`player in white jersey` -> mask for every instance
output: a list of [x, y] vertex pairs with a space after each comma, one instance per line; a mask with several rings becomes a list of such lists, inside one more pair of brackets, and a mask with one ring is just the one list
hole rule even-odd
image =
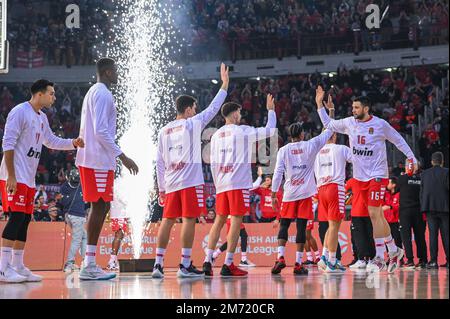
[[128, 217], [126, 213], [126, 205], [120, 197], [116, 196], [111, 204], [110, 213], [109, 211], [110, 223], [111, 229], [114, 234], [114, 238], [111, 245], [111, 250], [110, 259], [107, 266], [107, 270], [115, 271], [119, 270], [118, 256], [120, 248], [124, 235], [128, 230]]
[[285, 180], [284, 187], [284, 192], [280, 214], [280, 227], [278, 237], [278, 257], [272, 270], [272, 274], [278, 274], [286, 267], [285, 256], [285, 248], [288, 238], [288, 230], [292, 220], [296, 220], [297, 231], [296, 242], [297, 246], [296, 259], [293, 272], [296, 275], [307, 275], [308, 271], [302, 264], [304, 247], [306, 240], [306, 229], [308, 220], [312, 220], [314, 218], [312, 198], [317, 192], [316, 182], [314, 176], [314, 162], [317, 154], [333, 134], [330, 130], [325, 130], [322, 134], [307, 141], [303, 141], [304, 137], [304, 132], [301, 123], [290, 124], [289, 131], [291, 142], [279, 149], [272, 184], [272, 203], [274, 209], [278, 206], [277, 193], [280, 188], [283, 176]]
[[[386, 139], [394, 144], [408, 159], [414, 163], [414, 170], [417, 171], [417, 161], [412, 151], [400, 134], [385, 121], [370, 114], [370, 100], [365, 96], [354, 99], [352, 106], [353, 117], [349, 117], [339, 120], [330, 119], [323, 105], [317, 102], [318, 112], [321, 120], [325, 127], [342, 134], [347, 134], [352, 152], [353, 176], [360, 184], [358, 188], [362, 193], [360, 198], [367, 203], [372, 224], [376, 247], [376, 256], [367, 267], [367, 271], [380, 271], [386, 268], [386, 263], [384, 259], [385, 243], [389, 248], [389, 261], [388, 272], [392, 273], [397, 267], [397, 263], [403, 256], [404, 252], [402, 248], [396, 246], [391, 234], [389, 226], [381, 209], [388, 180], [388, 165], [386, 151]], [[322, 101], [325, 93], [319, 85], [316, 92], [316, 99]]]
[[177, 277], [200, 277], [204, 275], [202, 271], [196, 269], [193, 265], [191, 259], [196, 220], [205, 212], [204, 183], [201, 153], [201, 132], [217, 114], [226, 98], [229, 82], [228, 68], [222, 62], [221, 69], [221, 75], [222, 85], [219, 91], [207, 109], [197, 115], [197, 102], [193, 97], [185, 95], [179, 96], [176, 101], [177, 113], [177, 118], [162, 128], [159, 134], [157, 157], [157, 179], [160, 197], [164, 204], [163, 219], [158, 232], [158, 236], [153, 278], [160, 278], [164, 277], [163, 266], [164, 257], [172, 228], [177, 218], [182, 218], [181, 244], [182, 248], [181, 255], [181, 262], [177, 273]]
[[83, 265], [80, 274], [80, 280], [105, 280], [115, 278], [115, 274], [103, 271], [96, 263], [96, 251], [98, 239], [106, 216], [110, 208], [110, 203], [113, 199], [114, 171], [116, 167], [116, 157], [120, 159], [125, 167], [129, 169], [132, 174], [137, 174], [138, 168], [134, 161], [126, 156], [115, 142], [116, 128], [116, 105], [110, 89], [111, 85], [117, 84], [118, 76], [115, 61], [109, 58], [102, 58], [96, 63], [97, 73], [97, 83], [92, 86], [84, 97], [81, 115], [80, 134], [86, 142], [86, 148], [78, 150], [75, 163], [79, 170], [84, 201], [91, 204], [87, 225], [87, 245]]
[[2, 243], [0, 265], [0, 281], [9, 282], [42, 281], [42, 277], [34, 274], [23, 265], [23, 257], [27, 236], [28, 227], [33, 213], [35, 188], [35, 177], [43, 145], [51, 149], [66, 150], [73, 150], [77, 147], [84, 147], [83, 139], [63, 139], [54, 135], [50, 128], [46, 114], [42, 112], [42, 108], [50, 108], [56, 99], [53, 83], [43, 79], [35, 82], [31, 87], [31, 100], [15, 106], [10, 112], [7, 117], [3, 139], [3, 150], [4, 154], [0, 169], [0, 190], [4, 212], [9, 212], [10, 216], [2, 234]]
[[[351, 162], [352, 156], [350, 148], [344, 145], [336, 145], [337, 134], [335, 132], [330, 139], [317, 155], [314, 166], [314, 171], [316, 178], [318, 190], [318, 204], [319, 216], [326, 216], [329, 226], [324, 239], [322, 256], [318, 264], [319, 269], [329, 272], [341, 272], [345, 271], [345, 267], [337, 260], [336, 255], [338, 243], [338, 235], [341, 222], [345, 216], [345, 191], [344, 187], [346, 175], [345, 169], [347, 162]], [[330, 117], [334, 119], [334, 106], [330, 95], [329, 94], [327, 105], [330, 111]], [[316, 102], [322, 104], [322, 101], [316, 99]]]
[[252, 151], [253, 142], [268, 138], [276, 133], [276, 115], [274, 111], [274, 101], [272, 96], [268, 93], [266, 106], [268, 110], [268, 118], [266, 127], [256, 128], [245, 125], [240, 125], [241, 119], [241, 105], [231, 102], [224, 104], [221, 111], [222, 115], [225, 119], [225, 124], [211, 137], [211, 170], [216, 190], [216, 209], [217, 215], [209, 234], [209, 240], [203, 269], [207, 277], [213, 277], [212, 264], [212, 257], [222, 228], [227, 221], [228, 215], [231, 215], [231, 226], [227, 236], [228, 247], [224, 265], [221, 271], [221, 277], [244, 277], [248, 273], [236, 267], [233, 262], [234, 253], [236, 248], [243, 217], [250, 209], [250, 190], [253, 184], [251, 171]]

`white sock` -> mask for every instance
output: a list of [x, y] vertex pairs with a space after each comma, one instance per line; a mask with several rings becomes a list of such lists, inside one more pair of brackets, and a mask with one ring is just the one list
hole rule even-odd
[[284, 257], [285, 253], [285, 246], [279, 246], [278, 249], [278, 258]]
[[303, 252], [298, 252], [297, 250], [296, 255], [296, 263], [302, 264], [303, 258]]
[[161, 248], [157, 248], [156, 250], [156, 254], [155, 265], [158, 264], [162, 267], [163, 267], [163, 261], [166, 250], [167, 249]]
[[329, 252], [329, 261], [333, 266], [336, 265], [336, 252]]
[[387, 245], [389, 253], [393, 253], [397, 252], [398, 248], [396, 245], [394, 240], [391, 234], [389, 236], [384, 238], [385, 244]]
[[328, 253], [328, 249], [325, 247], [323, 247], [322, 252], [322, 256], [324, 256], [327, 260], [329, 256]]
[[95, 264], [96, 262], [96, 245], [87, 245], [86, 250], [86, 252], [84, 260], [84, 265], [86, 266], [90, 264]]
[[213, 253], [212, 258], [215, 259], [223, 252], [219, 249], [216, 249]]
[[206, 252], [206, 254], [204, 262], [207, 262], [212, 263], [213, 253], [214, 255], [214, 251], [215, 250], [211, 249], [208, 248]]
[[241, 260], [243, 261], [247, 261], [247, 253], [246, 252], [242, 252], [241, 255]]
[[306, 253], [307, 257], [308, 262], [309, 261], [313, 261], [313, 257], [312, 252], [310, 252], [310, 251]]
[[318, 259], [322, 256], [321, 255], [319, 251], [315, 251], [314, 254], [315, 254], [315, 258]]
[[225, 265], [230, 266], [233, 262], [234, 253], [227, 252], [225, 261]]
[[386, 252], [385, 242], [384, 238], [375, 238], [376, 253], [376, 257], [379, 257], [384, 260], [385, 256], [384, 257], [385, 250]]
[[11, 265], [15, 268], [23, 268], [24, 266], [23, 262], [24, 250], [12, 250], [12, 260]]
[[190, 265], [192, 250], [191, 248], [182, 248], [181, 259], [181, 264], [186, 268], [188, 268]]
[[1, 250], [0, 267], [0, 271], [3, 272], [5, 271], [7, 267], [11, 260], [12, 254], [12, 248], [10, 247], [2, 247]]
[[117, 261], [117, 255], [110, 254], [112, 255], [110, 255], [110, 259], [109, 263], [114, 263], [112, 262], [116, 263]]

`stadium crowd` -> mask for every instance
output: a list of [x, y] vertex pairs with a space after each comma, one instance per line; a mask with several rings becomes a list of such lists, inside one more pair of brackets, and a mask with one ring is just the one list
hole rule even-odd
[[[189, 18], [176, 19], [180, 37], [184, 38], [186, 51], [182, 56], [185, 62], [216, 59], [238, 59], [261, 58], [352, 52], [444, 44], [448, 44], [448, 2], [439, 0], [416, 1], [402, 0], [391, 1], [387, 15], [377, 31], [367, 29], [365, 8], [371, 1], [340, 0], [336, 1], [326, 0], [297, 1], [291, 0], [194, 0], [186, 2], [176, 1], [180, 12], [189, 12]], [[111, 37], [111, 21], [115, 7], [111, 1], [88, 0], [38, 1], [19, 0], [10, 3], [10, 17], [8, 27], [8, 37], [11, 47], [11, 61], [14, 67], [37, 67], [45, 65], [84, 65], [93, 63], [96, 49], [105, 41]], [[80, 8], [81, 24], [80, 29], [70, 29], [65, 27], [66, 5], [76, 2]], [[383, 11], [388, 1], [376, 1]]]

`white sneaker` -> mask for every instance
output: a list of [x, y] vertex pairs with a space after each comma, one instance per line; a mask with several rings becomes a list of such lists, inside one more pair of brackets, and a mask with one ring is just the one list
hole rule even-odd
[[160, 264], [156, 264], [154, 267], [152, 275], [152, 278], [157, 279], [165, 278], [164, 277], [164, 273], [163, 268]]
[[120, 269], [119, 265], [118, 263], [113, 261], [108, 264], [106, 269], [110, 271], [119, 271]]
[[326, 270], [327, 266], [327, 260], [325, 256], [321, 256], [321, 257], [318, 263], [317, 264], [319, 270], [324, 271]]
[[21, 275], [16, 272], [16, 270], [9, 265], [8, 265], [5, 271], [3, 272], [0, 271], [0, 282], [13, 283], [20, 283], [25, 282], [27, 281], [27, 277]]
[[375, 258], [367, 263], [366, 270], [368, 272], [380, 272], [386, 269], [386, 264], [385, 260], [379, 257], [375, 257]]
[[93, 263], [89, 264], [81, 269], [79, 276], [80, 281], [81, 280], [108, 280], [112, 279], [116, 277], [116, 273], [110, 273], [103, 270], [97, 265]]
[[177, 277], [180, 278], [195, 278], [204, 277], [204, 272], [199, 270], [194, 266], [193, 267], [192, 261], [190, 265], [190, 266], [186, 268], [181, 264], [179, 265], [179, 269], [177, 272]]
[[399, 261], [403, 258], [404, 254], [404, 250], [403, 249], [398, 247], [396, 252], [394, 253], [389, 253], [389, 258], [388, 273], [392, 273], [397, 269], [399, 265]]
[[240, 261], [239, 266], [242, 267], [255, 267], [256, 265], [247, 259], [248, 260], [243, 261], [243, 260]]
[[367, 265], [366, 261], [362, 260], [358, 260], [356, 263], [348, 267], [351, 269], [366, 269]]
[[19, 268], [14, 268], [15, 271], [20, 275], [26, 278], [26, 282], [41, 282], [43, 277], [39, 275], [33, 274], [27, 267], [23, 266]]
[[74, 272], [77, 268], [75, 264], [73, 263], [66, 263], [63, 270], [65, 273], [69, 273]]

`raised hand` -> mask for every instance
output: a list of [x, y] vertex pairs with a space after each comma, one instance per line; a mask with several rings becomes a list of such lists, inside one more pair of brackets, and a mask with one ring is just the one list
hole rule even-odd
[[319, 85], [316, 90], [316, 104], [318, 109], [322, 108], [323, 106], [323, 101], [325, 93], [322, 87]]
[[268, 110], [274, 110], [275, 107], [274, 100], [273, 96], [271, 94], [267, 94], [267, 99], [266, 106]]
[[221, 63], [220, 71], [221, 75], [222, 86], [221, 88], [225, 90], [229, 89], [228, 88], [229, 82], [229, 67], [228, 67], [223, 63]]
[[335, 109], [334, 108], [334, 103], [333, 103], [331, 94], [329, 94], [328, 97], [328, 99], [326, 103], [324, 100], [323, 105], [329, 110]]

